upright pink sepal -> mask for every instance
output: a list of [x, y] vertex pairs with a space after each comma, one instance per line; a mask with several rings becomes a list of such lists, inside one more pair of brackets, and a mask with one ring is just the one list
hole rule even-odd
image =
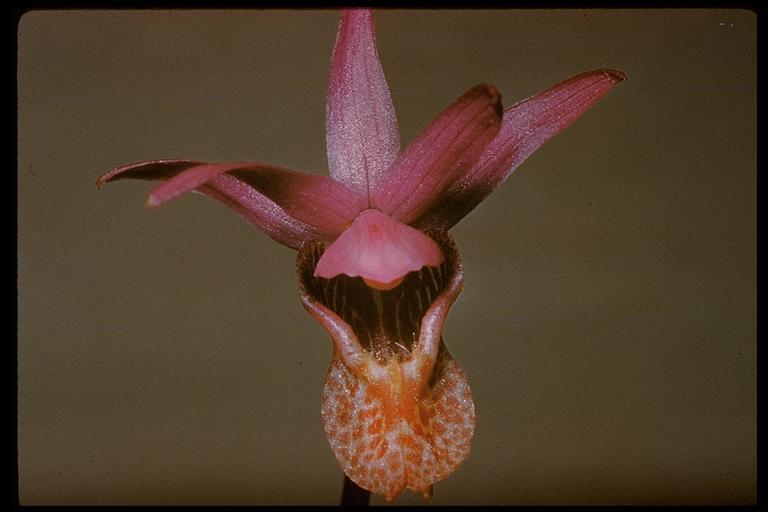
[[453, 226], [494, 190], [529, 156], [551, 138], [569, 126], [626, 77], [623, 72], [610, 69], [599, 69], [579, 74], [508, 108], [504, 113], [499, 132], [469, 172], [451, 186], [442, 201], [412, 224], [423, 229], [433, 227], [447, 229]]
[[499, 92], [492, 86], [481, 84], [469, 90], [435, 118], [395, 161], [374, 192], [374, 205], [401, 222], [409, 224], [442, 200], [442, 196], [451, 185], [469, 171], [499, 130], [502, 112]]
[[377, 52], [371, 11], [362, 9], [352, 9], [342, 13], [332, 58], [326, 108], [326, 138], [330, 175], [365, 197], [398, 155], [400, 143], [398, 125], [388, 86], [384, 76]]
[[378, 210], [369, 209], [360, 213], [349, 228], [345, 231], [327, 248], [318, 262], [314, 273], [316, 277], [332, 278], [343, 273], [352, 277], [360, 276], [375, 287], [386, 289], [396, 285], [407, 273], [421, 269], [425, 266], [438, 266], [443, 260], [443, 255], [435, 241], [422, 232], [396, 221]]

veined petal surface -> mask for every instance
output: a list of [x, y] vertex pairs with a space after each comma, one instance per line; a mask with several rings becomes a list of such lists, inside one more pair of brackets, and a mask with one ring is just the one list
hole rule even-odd
[[377, 52], [371, 11], [364, 9], [343, 10], [338, 30], [331, 66], [326, 108], [326, 138], [329, 167], [331, 176], [366, 197], [397, 156], [400, 146], [398, 125], [388, 86], [384, 76]]
[[457, 180], [462, 178], [469, 171], [498, 132], [502, 116], [500, 96], [497, 90], [489, 85], [481, 84], [469, 90], [434, 119], [397, 159], [374, 191], [374, 205], [385, 213], [404, 223], [409, 224], [441, 201], [444, 193]]
[[569, 126], [626, 77], [624, 73], [610, 69], [599, 69], [579, 74], [510, 107], [504, 113], [499, 132], [470, 171], [452, 185], [442, 201], [412, 224], [422, 229], [437, 227], [444, 229], [452, 227], [494, 190], [529, 156], [547, 141]]
[[193, 189], [220, 201], [240, 214], [283, 245], [297, 249], [306, 241], [316, 239], [331, 240], [350, 224], [363, 204], [361, 197], [330, 178], [257, 163], [211, 164], [188, 160], [155, 160], [118, 167], [105, 173], [97, 181], [98, 188], [108, 181], [124, 179], [166, 180], [151, 193], [147, 203], [152, 208]]

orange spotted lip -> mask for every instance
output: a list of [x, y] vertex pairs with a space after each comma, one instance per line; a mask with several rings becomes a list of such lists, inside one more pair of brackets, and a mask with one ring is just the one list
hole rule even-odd
[[440, 265], [409, 273], [398, 287], [390, 290], [372, 289], [359, 277], [353, 278], [343, 275], [329, 279], [314, 276], [313, 269], [324, 249], [321, 243], [308, 244], [300, 250], [297, 265], [302, 300], [306, 308], [332, 336], [334, 350], [322, 399], [321, 414], [327, 439], [343, 471], [359, 486], [392, 499], [408, 488], [424, 496], [430, 496], [433, 484], [452, 473], [468, 457], [475, 426], [475, 412], [470, 388], [465, 375], [442, 342], [442, 328], [449, 309], [462, 289], [463, 274], [457, 249], [449, 234], [432, 230], [431, 235], [446, 258]]

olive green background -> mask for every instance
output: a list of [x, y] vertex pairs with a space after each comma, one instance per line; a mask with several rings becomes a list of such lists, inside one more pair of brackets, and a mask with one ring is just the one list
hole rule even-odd
[[[580, 120], [533, 155], [502, 186], [453, 230], [465, 264], [465, 291], [454, 306], [444, 331], [446, 343], [466, 372], [474, 391], [478, 420], [471, 456], [455, 473], [435, 486], [434, 504], [748, 504], [756, 500], [756, 346], [756, 15], [738, 10], [397, 10], [376, 12], [379, 50], [406, 143], [452, 100], [480, 81], [496, 85], [508, 106], [581, 71], [605, 66], [623, 70], [629, 77]], [[18, 437], [21, 503], [27, 504], [336, 504], [343, 480], [321, 429], [319, 404], [331, 347], [328, 335], [302, 310], [294, 276], [294, 252], [277, 244], [219, 204], [192, 193], [152, 212], [144, 208], [148, 182], [119, 182], [96, 192], [95, 177], [113, 166], [153, 158], [188, 158], [209, 161], [257, 160], [325, 174], [324, 108], [327, 74], [338, 18], [335, 11], [71, 11], [34, 11], [22, 17], [18, 33], [19, 148], [18, 187]], [[421, 504], [421, 498], [407, 491], [396, 504]]]

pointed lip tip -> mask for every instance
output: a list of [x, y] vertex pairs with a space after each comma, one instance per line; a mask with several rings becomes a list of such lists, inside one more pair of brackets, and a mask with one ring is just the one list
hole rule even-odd
[[149, 209], [153, 209], [157, 207], [160, 203], [153, 195], [149, 195], [144, 205], [145, 207]]

